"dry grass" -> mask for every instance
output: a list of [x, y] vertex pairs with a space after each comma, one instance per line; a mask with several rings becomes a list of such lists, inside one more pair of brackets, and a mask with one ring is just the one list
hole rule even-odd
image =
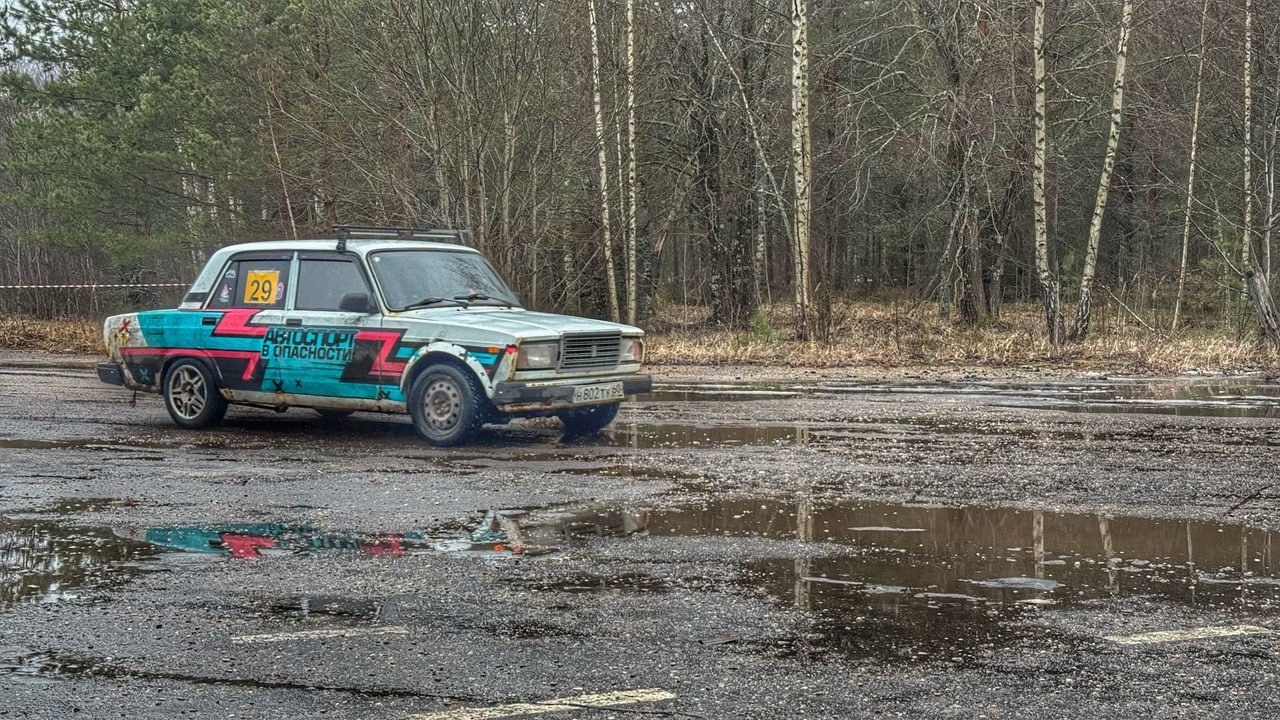
[[[731, 332], [709, 327], [706, 308], [668, 307], [648, 324], [648, 361], [656, 365], [741, 365], [817, 367], [880, 366], [1012, 367], [1033, 366], [1155, 373], [1280, 367], [1280, 359], [1256, 334], [1196, 329], [1169, 336], [1141, 327], [1103, 318], [1090, 339], [1082, 344], [1066, 344], [1056, 353], [1045, 339], [1038, 310], [1030, 305], [1007, 307], [1000, 321], [978, 329], [940, 321], [930, 307], [915, 312], [887, 303], [852, 303], [837, 308], [833, 344], [805, 343], [789, 340], [790, 317], [787, 308], [773, 310], [751, 331]], [[0, 348], [91, 355], [104, 354], [99, 321], [12, 318], [0, 319]]]
[[58, 353], [100, 355], [105, 353], [102, 338], [102, 322], [75, 319], [57, 320], [39, 320], [17, 317], [0, 318], [0, 347], [11, 350], [34, 350]]
[[701, 308], [669, 308], [654, 324], [648, 338], [648, 357], [651, 364], [736, 365], [785, 365], [803, 367], [880, 366], [978, 366], [989, 367], [1048, 366], [1153, 373], [1278, 367], [1278, 356], [1252, 332], [1239, 337], [1231, 331], [1190, 330], [1169, 336], [1138, 325], [1097, 318], [1093, 335], [1084, 343], [1069, 343], [1054, 351], [1044, 334], [1039, 308], [1029, 305], [1006, 307], [999, 321], [977, 328], [941, 321], [932, 307], [913, 312], [887, 303], [851, 303], [836, 308], [832, 344], [806, 343], [790, 340], [790, 314], [784, 309], [767, 312], [768, 323], [757, 322], [753, 331], [731, 332], [707, 327], [707, 312]]

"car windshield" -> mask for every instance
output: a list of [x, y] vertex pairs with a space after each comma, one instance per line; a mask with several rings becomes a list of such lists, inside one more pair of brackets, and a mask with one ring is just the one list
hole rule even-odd
[[473, 252], [436, 250], [393, 250], [371, 253], [370, 264], [389, 308], [397, 310], [440, 303], [454, 305], [488, 305], [519, 306], [516, 297], [481, 255]]

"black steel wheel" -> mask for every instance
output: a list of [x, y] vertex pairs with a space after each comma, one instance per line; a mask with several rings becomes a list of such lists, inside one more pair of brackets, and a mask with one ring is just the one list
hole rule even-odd
[[408, 398], [409, 411], [416, 429], [428, 443], [439, 446], [456, 446], [467, 442], [485, 420], [488, 400], [478, 382], [469, 371], [450, 364], [436, 364], [427, 368], [416, 377], [411, 386]]

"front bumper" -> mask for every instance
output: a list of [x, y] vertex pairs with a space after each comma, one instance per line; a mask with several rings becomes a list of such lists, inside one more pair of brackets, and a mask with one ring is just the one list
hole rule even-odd
[[119, 386], [124, 386], [125, 382], [122, 368], [117, 364], [109, 362], [99, 362], [96, 367], [99, 380], [104, 383]]
[[[501, 382], [496, 385], [492, 399], [494, 405], [504, 412], [515, 412], [542, 411], [579, 406], [590, 403], [573, 403], [574, 389], [582, 386], [621, 382], [625, 396], [651, 392], [653, 379], [647, 375], [631, 375], [582, 378], [576, 378], [572, 381]], [[603, 402], [616, 402], [615, 399]]]

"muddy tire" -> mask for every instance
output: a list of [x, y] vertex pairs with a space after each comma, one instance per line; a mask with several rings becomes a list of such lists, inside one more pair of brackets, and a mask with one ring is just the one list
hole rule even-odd
[[195, 359], [183, 358], [171, 364], [164, 375], [163, 392], [166, 408], [176, 424], [187, 429], [198, 429], [217, 424], [225, 415], [228, 403], [219, 391], [217, 379], [205, 364]]
[[566, 435], [586, 435], [598, 432], [610, 424], [616, 417], [621, 403], [597, 405], [565, 411], [557, 414], [564, 426]]
[[408, 399], [409, 411], [416, 430], [428, 443], [438, 446], [456, 446], [467, 442], [488, 416], [488, 401], [474, 376], [468, 371], [449, 364], [437, 364], [429, 367], [417, 376], [411, 385]]

